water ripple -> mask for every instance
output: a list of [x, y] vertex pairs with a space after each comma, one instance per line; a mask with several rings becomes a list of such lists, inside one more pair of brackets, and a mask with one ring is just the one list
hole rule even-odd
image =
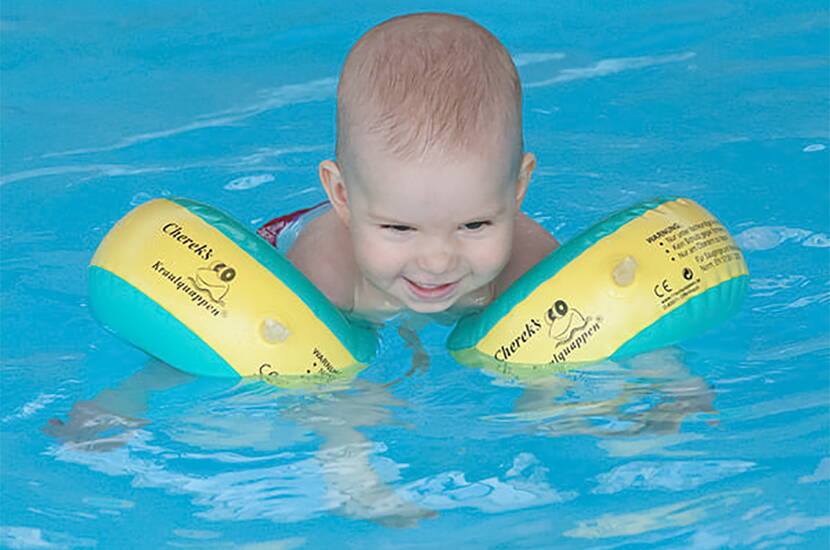
[[801, 534], [824, 528], [830, 525], [830, 516], [811, 517], [800, 513], [779, 509], [771, 505], [755, 506], [744, 514], [739, 522], [733, 519], [716, 521], [698, 529], [693, 536], [689, 548], [696, 550], [717, 550], [724, 548], [807, 548]]
[[565, 59], [566, 55], [563, 53], [558, 52], [546, 53], [523, 53], [515, 54], [513, 57], [514, 64], [518, 67], [547, 62], [548, 61]]
[[761, 297], [776, 295], [779, 291], [787, 289], [808, 286], [810, 281], [805, 275], [775, 275], [771, 277], [758, 277], [750, 279], [750, 288], [754, 291], [766, 291], [764, 292], [754, 292], [752, 296]]
[[405, 488], [404, 493], [408, 499], [421, 505], [436, 510], [444, 510], [466, 507], [474, 508], [486, 513], [499, 513], [553, 503], [559, 503], [575, 499], [578, 493], [571, 491], [557, 491], [547, 481], [548, 469], [542, 466], [538, 459], [530, 453], [521, 453], [514, 458], [512, 467], [502, 477], [491, 477], [474, 482], [467, 481], [464, 472], [456, 471], [443, 472], [411, 483]]
[[274, 181], [275, 177], [271, 174], [257, 174], [255, 175], [244, 176], [232, 180], [223, 186], [224, 189], [234, 191], [251, 189], [270, 182]]
[[787, 343], [769, 348], [750, 351], [747, 355], [747, 359], [751, 361], [776, 361], [789, 360], [810, 353], [830, 349], [830, 334], [823, 334], [816, 337], [797, 342]]
[[760, 496], [761, 490], [746, 490], [742, 491], [715, 493], [700, 498], [642, 510], [636, 512], [616, 514], [612, 513], [602, 515], [595, 519], [580, 521], [577, 527], [564, 532], [564, 536], [591, 539], [638, 535], [644, 533], [672, 527], [681, 527], [705, 522], [706, 518], [713, 517], [723, 514], [749, 496]]
[[287, 105], [323, 100], [333, 96], [336, 89], [336, 78], [325, 78], [298, 84], [285, 85], [276, 88], [263, 90], [259, 94], [263, 99], [255, 103], [218, 112], [200, 115], [192, 122], [171, 128], [125, 137], [112, 144], [105, 146], [76, 149], [60, 152], [44, 154], [43, 158], [75, 155], [116, 150], [146, 142], [169, 137], [207, 128], [237, 125], [242, 121], [268, 111], [280, 108]]
[[21, 549], [58, 549], [81, 548], [92, 548], [98, 545], [96, 539], [74, 537], [63, 533], [37, 528], [22, 526], [0, 526], [0, 545], [6, 548]]
[[825, 481], [830, 481], [830, 458], [826, 457], [821, 460], [813, 474], [800, 477], [798, 480], [799, 483], [813, 483]]
[[791, 302], [769, 304], [752, 308], [753, 311], [762, 312], [778, 312], [793, 309], [801, 308], [815, 304], [825, 304], [830, 302], [830, 292], [823, 292], [817, 294], [799, 297], [799, 298]]
[[285, 170], [285, 166], [276, 165], [270, 166], [262, 164], [266, 160], [270, 160], [288, 154], [293, 154], [317, 151], [326, 148], [322, 145], [312, 145], [281, 148], [260, 148], [254, 153], [237, 157], [229, 157], [196, 162], [167, 165], [136, 166], [124, 164], [82, 164], [54, 166], [21, 171], [5, 175], [0, 178], [0, 186], [21, 180], [52, 176], [59, 176], [69, 174], [88, 174], [90, 178], [103, 177], [116, 177], [173, 172], [203, 168], [213, 168], [248, 169], [255, 167], [260, 170], [270, 170], [274, 171]]
[[767, 250], [774, 248], [788, 241], [799, 243], [807, 247], [830, 247], [830, 240], [825, 233], [815, 233], [809, 230], [782, 226], [760, 226], [747, 229], [735, 236], [736, 243], [746, 251]]
[[546, 80], [525, 84], [524, 87], [529, 88], [546, 86], [576, 80], [601, 77], [629, 70], [641, 69], [652, 66], [689, 60], [697, 55], [693, 52], [687, 52], [682, 54], [675, 54], [659, 56], [644, 56], [640, 57], [604, 59], [591, 66], [587, 67], [562, 69], [557, 76]]
[[752, 462], [733, 460], [708, 460], [706, 461], [671, 461], [667, 462], [649, 461], [635, 461], [624, 464], [597, 476], [598, 487], [592, 491], [597, 494], [610, 494], [629, 489], [681, 491], [692, 489], [704, 484], [741, 474], [757, 465]]

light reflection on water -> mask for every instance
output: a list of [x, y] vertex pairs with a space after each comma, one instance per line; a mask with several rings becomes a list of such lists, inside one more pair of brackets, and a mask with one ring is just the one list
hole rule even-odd
[[[329, 513], [392, 527], [412, 527], [447, 510], [470, 507], [488, 515], [564, 503], [580, 497], [579, 491], [558, 489], [551, 482], [550, 467], [531, 452], [519, 452], [501, 472], [484, 478], [472, 478], [462, 470], [447, 470], [411, 480], [406, 471], [409, 465], [390, 458], [389, 443], [368, 438], [359, 428], [392, 425], [404, 430], [417, 429], [395, 419], [395, 410], [420, 405], [395, 397], [389, 387], [357, 379], [347, 390], [289, 394], [261, 383], [246, 381], [196, 404], [174, 407], [176, 414], [155, 421], [147, 417], [147, 403], [154, 394], [194, 380], [160, 363], [152, 362], [123, 383], [73, 407], [66, 424], [54, 419], [44, 430], [62, 442], [50, 452], [60, 462], [77, 463], [111, 476], [130, 476], [132, 486], [158, 488], [187, 495], [200, 517], [215, 521], [271, 520], [283, 523], [301, 522]], [[711, 460], [681, 447], [706, 435], [680, 430], [684, 422], [709, 426], [719, 423], [714, 390], [704, 378], [691, 374], [680, 350], [668, 349], [633, 358], [623, 364], [606, 363], [513, 384], [520, 391], [508, 412], [466, 419], [471, 422], [500, 425], [495, 437], [507, 441], [517, 433], [557, 439], [583, 435], [610, 455], [626, 461], [583, 482], [584, 488], [595, 495], [614, 494], [629, 490], [675, 492], [688, 491], [754, 470], [759, 464], [743, 460]], [[589, 538], [619, 536], [699, 522], [736, 500], [757, 490], [719, 493], [656, 509], [583, 521], [564, 536]], [[623, 520], [626, 526], [623, 531], [610, 527]]]

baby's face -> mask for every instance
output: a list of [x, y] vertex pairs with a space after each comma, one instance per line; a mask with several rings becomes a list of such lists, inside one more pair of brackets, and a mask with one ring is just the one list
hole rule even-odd
[[363, 276], [362, 301], [405, 308], [424, 313], [444, 311], [466, 296], [470, 297], [497, 277], [509, 260], [519, 201], [514, 173], [507, 155], [467, 155], [454, 160], [432, 157], [417, 161], [400, 161], [388, 154], [363, 150], [361, 156], [344, 175], [348, 199], [348, 217], [355, 257]]

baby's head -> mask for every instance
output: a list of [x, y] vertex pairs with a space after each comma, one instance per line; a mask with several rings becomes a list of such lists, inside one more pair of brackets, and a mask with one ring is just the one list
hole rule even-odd
[[339, 161], [348, 163], [355, 149], [368, 137], [374, 138], [374, 145], [402, 160], [417, 160], [427, 155], [469, 153], [490, 145], [494, 136], [508, 139], [515, 155], [521, 155], [521, 89], [516, 69], [507, 50], [491, 33], [471, 20], [455, 15], [426, 13], [396, 17], [371, 29], [352, 47], [341, 73], [338, 89], [337, 118], [337, 155]]
[[484, 293], [510, 259], [514, 224], [536, 159], [530, 154], [523, 154], [521, 123], [521, 90], [517, 72], [508, 52], [490, 32], [464, 17], [441, 14], [415, 14], [391, 19], [371, 29], [353, 46], [342, 71], [338, 88], [337, 135], [337, 163], [325, 160], [320, 166], [320, 178], [338, 215], [350, 229], [356, 260], [364, 279], [363, 297], [381, 307], [404, 307], [423, 312], [444, 311], [462, 298]]

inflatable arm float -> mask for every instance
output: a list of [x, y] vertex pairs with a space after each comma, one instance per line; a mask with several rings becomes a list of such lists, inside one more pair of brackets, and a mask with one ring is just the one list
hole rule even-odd
[[663, 198], [646, 201], [604, 219], [557, 249], [514, 283], [481, 313], [462, 319], [448, 339], [448, 348], [460, 363], [514, 372], [517, 365], [536, 367], [598, 361], [606, 358], [633, 355], [679, 342], [709, 329], [735, 313], [745, 296], [749, 277], [742, 253], [723, 225], [693, 200]]
[[305, 276], [263, 239], [219, 210], [193, 201], [178, 198], [153, 200], [134, 209], [116, 224], [100, 244], [88, 269], [91, 312], [101, 323], [132, 344], [175, 367], [192, 374], [223, 377], [260, 377], [278, 386], [302, 386], [352, 378], [373, 356], [376, 342], [373, 330], [348, 321]]

